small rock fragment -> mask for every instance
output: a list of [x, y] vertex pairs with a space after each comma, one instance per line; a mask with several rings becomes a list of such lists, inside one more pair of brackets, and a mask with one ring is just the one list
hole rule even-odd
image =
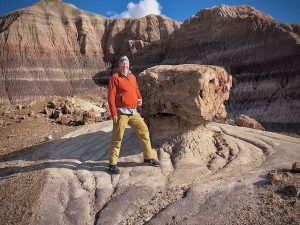
[[63, 125], [66, 125], [70, 123], [71, 119], [68, 115], [63, 114], [62, 116], [61, 114], [61, 116], [58, 120], [57, 122]]
[[[237, 126], [253, 128], [253, 129], [262, 130], [264, 131], [265, 130], [261, 124], [252, 118], [251, 118], [248, 116], [241, 114], [239, 117], [234, 120], [234, 122]], [[230, 123], [233, 121], [228, 122]]]
[[48, 116], [51, 116], [52, 112], [52, 110], [47, 108], [48, 107], [44, 107], [43, 113]]
[[270, 173], [272, 183], [273, 182], [279, 182], [283, 181], [284, 178], [282, 173], [278, 173], [277, 171], [274, 171]]
[[53, 120], [54, 119], [57, 119], [61, 117], [62, 113], [60, 110], [55, 110], [52, 115]]
[[19, 104], [17, 105], [17, 109], [21, 110], [21, 109], [25, 108], [23, 105]]
[[300, 173], [300, 162], [295, 162], [292, 166], [292, 171], [298, 173]]
[[28, 116], [26, 115], [21, 116], [19, 119], [24, 120], [28, 118]]
[[56, 108], [59, 104], [58, 100], [56, 99], [49, 101], [47, 107], [50, 108]]
[[47, 140], [45, 141], [49, 141], [53, 139], [52, 135], [48, 135], [45, 139]]
[[36, 114], [32, 111], [29, 113], [28, 114], [29, 117], [32, 117]]
[[287, 186], [286, 186], [284, 190], [286, 194], [292, 197], [298, 197], [300, 193], [300, 191], [299, 187], [295, 186], [297, 185], [292, 184]]

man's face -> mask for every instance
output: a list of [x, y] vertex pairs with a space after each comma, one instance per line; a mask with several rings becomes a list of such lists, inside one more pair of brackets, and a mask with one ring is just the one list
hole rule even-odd
[[127, 74], [129, 70], [129, 61], [125, 61], [127, 60], [120, 62], [119, 64], [119, 68], [121, 72]]

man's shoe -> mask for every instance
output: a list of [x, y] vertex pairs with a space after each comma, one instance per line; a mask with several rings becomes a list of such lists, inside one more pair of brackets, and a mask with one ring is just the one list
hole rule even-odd
[[144, 159], [144, 163], [145, 163], [152, 166], [158, 167], [160, 164], [160, 162], [154, 159]]
[[108, 170], [109, 171], [114, 174], [120, 174], [120, 169], [115, 165], [109, 165]]

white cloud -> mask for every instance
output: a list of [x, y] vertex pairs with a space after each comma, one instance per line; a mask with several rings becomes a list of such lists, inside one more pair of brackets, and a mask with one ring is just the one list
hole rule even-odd
[[136, 4], [132, 2], [128, 3], [127, 8], [127, 10], [119, 14], [114, 14], [116, 15], [111, 16], [111, 18], [140, 18], [150, 14], [161, 15], [161, 8], [162, 8], [157, 0], [140, 0], [140, 2]]

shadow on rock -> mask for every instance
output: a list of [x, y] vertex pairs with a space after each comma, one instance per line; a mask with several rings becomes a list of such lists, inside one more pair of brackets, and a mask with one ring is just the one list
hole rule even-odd
[[[111, 132], [98, 131], [96, 132], [83, 134], [73, 137], [69, 137], [65, 136], [64, 138], [34, 146], [30, 148], [26, 148], [19, 151], [4, 155], [0, 159], [2, 166], [0, 169], [0, 176], [2, 179], [11, 175], [50, 168], [64, 168], [73, 170], [106, 171], [108, 164], [108, 160], [110, 148]], [[137, 137], [132, 137], [135, 133], [131, 131], [127, 128], [124, 136], [120, 154], [120, 157], [125, 157], [131, 155], [136, 155], [141, 153]], [[130, 162], [119, 162], [119, 167], [131, 167], [143, 165], [142, 163]], [[15, 166], [15, 162], [16, 160], [24, 161], [23, 165], [19, 166]]]

